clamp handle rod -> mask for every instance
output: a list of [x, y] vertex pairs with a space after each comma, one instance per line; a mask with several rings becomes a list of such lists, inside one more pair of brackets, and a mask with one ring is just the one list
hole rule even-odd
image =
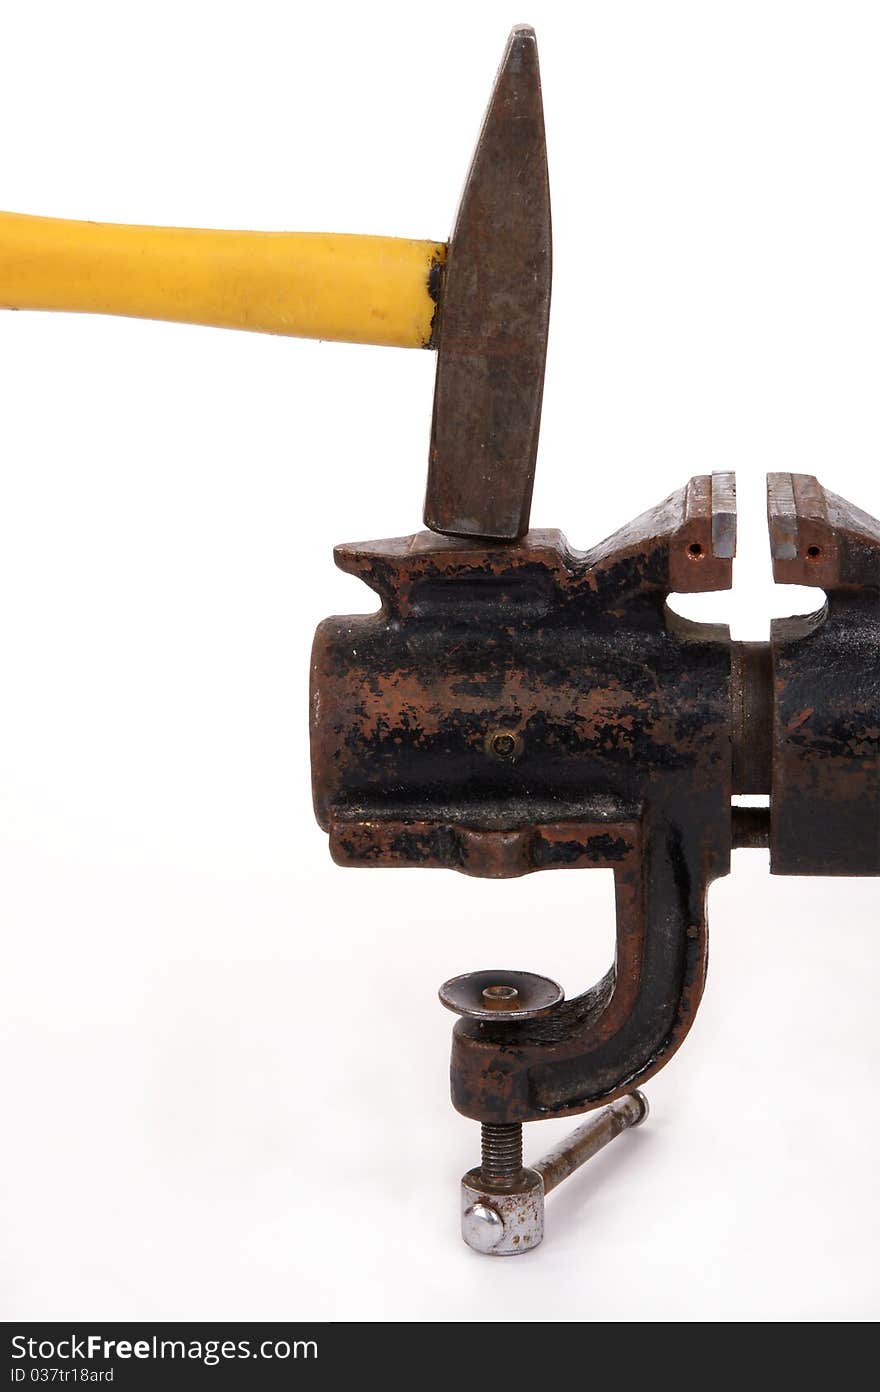
[[559, 1146], [550, 1151], [531, 1167], [542, 1177], [545, 1196], [593, 1157], [626, 1129], [638, 1125], [646, 1119], [649, 1109], [647, 1098], [640, 1090], [634, 1090], [593, 1115], [569, 1134]]

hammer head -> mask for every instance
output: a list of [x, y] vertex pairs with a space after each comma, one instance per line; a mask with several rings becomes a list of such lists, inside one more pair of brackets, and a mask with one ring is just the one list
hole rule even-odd
[[522, 25], [511, 32], [465, 185], [449, 247], [439, 312], [437, 368], [424, 521], [431, 530], [447, 534], [512, 540], [527, 532], [539, 433], [551, 291], [551, 215], [539, 66], [534, 30]]

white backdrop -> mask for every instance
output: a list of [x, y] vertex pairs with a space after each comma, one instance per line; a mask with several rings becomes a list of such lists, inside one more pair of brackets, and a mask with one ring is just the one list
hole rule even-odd
[[[457, 1179], [477, 1158], [477, 1128], [453, 1113], [446, 1096], [450, 1019], [434, 996], [443, 978], [481, 965], [527, 966], [579, 990], [606, 968], [611, 941], [611, 882], [598, 871], [489, 885], [442, 872], [338, 871], [311, 816], [307, 746], [307, 668], [312, 629], [325, 614], [373, 608], [368, 591], [332, 568], [334, 542], [406, 533], [419, 527], [434, 368], [432, 354], [310, 343], [125, 320], [0, 314], [0, 890], [2, 1099], [0, 1313], [7, 1318], [620, 1320], [873, 1319], [880, 1313], [876, 1172], [880, 883], [770, 879], [764, 853], [743, 851], [711, 895], [712, 962], [703, 1010], [681, 1053], [648, 1088], [653, 1117], [550, 1200], [545, 1246], [520, 1262], [475, 1257], [457, 1236]], [[162, 0], [136, 7], [84, 0], [7, 8], [3, 20], [1, 205], [15, 211], [136, 222], [446, 236], [508, 26], [535, 23], [542, 57], [555, 227], [554, 309], [534, 518], [587, 547], [700, 471], [735, 468], [740, 492], [740, 554], [733, 593], [683, 601], [687, 613], [731, 623], [736, 638], [764, 638], [770, 616], [815, 608], [815, 594], [772, 587], [763, 514], [763, 474], [771, 469], [810, 471], [865, 510], [880, 514], [880, 193], [880, 12], [871, 3], [555, 3], [416, 6]], [[525, 1133], [532, 1156], [567, 1127], [548, 1123]]]

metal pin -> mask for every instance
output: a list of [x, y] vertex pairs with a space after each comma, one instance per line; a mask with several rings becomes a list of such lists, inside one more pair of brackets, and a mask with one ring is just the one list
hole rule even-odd
[[641, 1123], [648, 1115], [649, 1105], [643, 1093], [637, 1090], [614, 1102], [576, 1128], [556, 1149], [550, 1151], [533, 1166], [543, 1179], [545, 1196], [625, 1130]]

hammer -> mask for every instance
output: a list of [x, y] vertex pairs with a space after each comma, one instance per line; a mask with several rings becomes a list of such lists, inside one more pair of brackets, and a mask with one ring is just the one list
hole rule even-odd
[[119, 225], [0, 213], [0, 308], [100, 313], [383, 346], [438, 349], [425, 525], [444, 534], [513, 540], [527, 531], [539, 431], [550, 300], [551, 258], [550, 204], [540, 78], [534, 30], [519, 25], [510, 34], [475, 151], [450, 242], [296, 231], [275, 233]]

